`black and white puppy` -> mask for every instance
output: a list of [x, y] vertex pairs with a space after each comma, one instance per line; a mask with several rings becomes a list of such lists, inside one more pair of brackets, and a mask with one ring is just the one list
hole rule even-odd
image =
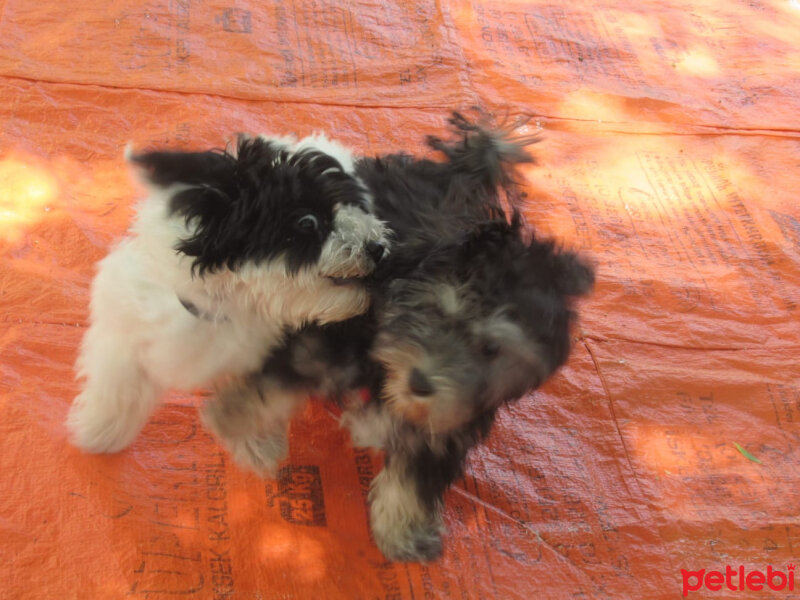
[[352, 155], [346, 148], [318, 134], [298, 141], [289, 138], [239, 137], [235, 151], [129, 153], [128, 160], [141, 172], [149, 193], [141, 204], [129, 233], [101, 262], [92, 286], [90, 326], [84, 337], [76, 367], [84, 386], [71, 407], [67, 422], [73, 444], [89, 452], [116, 452], [130, 444], [144, 425], [165, 389], [187, 389], [257, 370], [271, 350], [281, 344], [286, 334], [309, 323], [327, 323], [351, 318], [367, 310], [371, 298], [361, 280], [372, 272], [388, 247], [386, 226], [373, 214], [371, 197], [356, 172]]
[[[524, 226], [518, 213], [508, 219], [501, 205], [501, 189], [512, 190], [511, 165], [528, 159], [523, 148], [533, 139], [515, 139], [506, 131], [483, 130], [457, 115], [452, 120], [462, 140], [451, 145], [432, 139], [432, 145], [446, 153], [447, 161], [439, 163], [398, 155], [359, 161], [355, 169], [375, 196], [375, 211], [394, 231], [396, 242], [391, 256], [379, 266], [373, 280], [374, 305], [368, 314], [344, 322], [307, 327], [288, 337], [263, 366], [262, 371], [223, 391], [205, 410], [206, 420], [232, 451], [238, 463], [268, 473], [286, 453], [286, 425], [293, 409], [311, 394], [324, 394], [339, 400], [347, 408], [343, 417], [356, 445], [374, 447], [385, 451], [385, 466], [373, 483], [370, 498], [371, 523], [374, 540], [387, 558], [394, 560], [430, 560], [441, 554], [441, 514], [444, 492], [462, 473], [468, 451], [488, 434], [498, 408], [542, 384], [567, 359], [574, 297], [587, 293], [593, 284], [593, 271], [577, 255], [535, 238]], [[359, 403], [355, 389], [368, 387], [372, 399], [365, 405]]]

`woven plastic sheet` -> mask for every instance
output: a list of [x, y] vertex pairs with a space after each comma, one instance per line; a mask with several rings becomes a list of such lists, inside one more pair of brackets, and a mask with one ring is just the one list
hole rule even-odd
[[[102, 3], [5, 0], [0, 6], [0, 599], [206, 598], [210, 599], [347, 598], [572, 598], [791, 597], [795, 592], [753, 588], [685, 577], [680, 571], [789, 571], [800, 546], [800, 363], [800, 211], [796, 191], [800, 185], [800, 5], [794, 0], [686, 3], [673, 2], [379, 2], [183, 0]], [[93, 265], [128, 226], [137, 195], [121, 159], [125, 144], [202, 148], [220, 146], [236, 131], [307, 134], [320, 128], [366, 154], [404, 149], [422, 153], [425, 134], [442, 134], [447, 111], [478, 104], [502, 114], [533, 114], [546, 139], [535, 147], [540, 165], [528, 169], [528, 217], [537, 228], [590, 255], [599, 269], [597, 291], [582, 305], [573, 356], [551, 382], [503, 412], [487, 444], [473, 454], [465, 477], [446, 495], [446, 552], [429, 565], [387, 563], [369, 539], [366, 493], [381, 459], [353, 448], [326, 407], [313, 404], [292, 423], [291, 458], [276, 480], [261, 480], [236, 468], [197, 421], [198, 394], [172, 394], [131, 448], [112, 456], [85, 456], [67, 444], [63, 421], [77, 389], [71, 368], [85, 327]]]

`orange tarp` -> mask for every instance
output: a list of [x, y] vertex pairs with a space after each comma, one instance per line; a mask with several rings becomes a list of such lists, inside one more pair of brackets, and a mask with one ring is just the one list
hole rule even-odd
[[[797, 0], [585, 2], [300, 0], [173, 0], [94, 2], [1, 0], [0, 19], [0, 599], [59, 599], [499, 598], [679, 598], [685, 588], [681, 570], [786, 570], [800, 549], [800, 203], [800, 4]], [[312, 405], [292, 423], [290, 459], [277, 480], [262, 480], [235, 467], [197, 420], [198, 395], [173, 393], [133, 445], [116, 456], [86, 456], [67, 444], [63, 420], [77, 390], [72, 367], [86, 322], [93, 265], [127, 228], [137, 196], [121, 159], [125, 144], [202, 148], [220, 146], [236, 131], [306, 134], [321, 128], [365, 154], [405, 149], [422, 153], [425, 134], [443, 134], [447, 111], [477, 104], [509, 115], [534, 114], [528, 129], [543, 128], [538, 165], [528, 169], [527, 214], [533, 225], [591, 256], [598, 268], [597, 291], [583, 304], [571, 361], [544, 388], [503, 411], [489, 441], [473, 454], [465, 477], [446, 495], [446, 555], [432, 564], [387, 564], [370, 540], [365, 496], [381, 459], [354, 448], [324, 405]], [[696, 598], [792, 597], [788, 593], [722, 586], [686, 592]]]

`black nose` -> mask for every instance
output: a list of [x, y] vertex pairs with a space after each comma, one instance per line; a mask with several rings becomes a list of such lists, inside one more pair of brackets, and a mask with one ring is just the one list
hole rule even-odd
[[372, 241], [367, 243], [366, 248], [367, 252], [373, 261], [377, 264], [382, 258], [385, 252], [385, 246], [378, 242]]
[[435, 390], [434, 386], [426, 376], [418, 369], [414, 368], [409, 377], [409, 387], [412, 393], [417, 396], [429, 396], [433, 394]]

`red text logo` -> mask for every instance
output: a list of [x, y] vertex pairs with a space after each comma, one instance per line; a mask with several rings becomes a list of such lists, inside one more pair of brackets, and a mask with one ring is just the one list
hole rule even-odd
[[794, 564], [790, 564], [785, 572], [775, 569], [770, 564], [765, 571], [755, 570], [746, 571], [744, 566], [739, 566], [737, 570], [727, 564], [724, 571], [708, 570], [702, 569], [695, 571], [681, 569], [683, 590], [683, 596], [687, 597], [689, 593], [703, 589], [711, 591], [718, 591], [724, 588], [731, 591], [759, 591], [765, 588], [775, 591], [794, 591]]

